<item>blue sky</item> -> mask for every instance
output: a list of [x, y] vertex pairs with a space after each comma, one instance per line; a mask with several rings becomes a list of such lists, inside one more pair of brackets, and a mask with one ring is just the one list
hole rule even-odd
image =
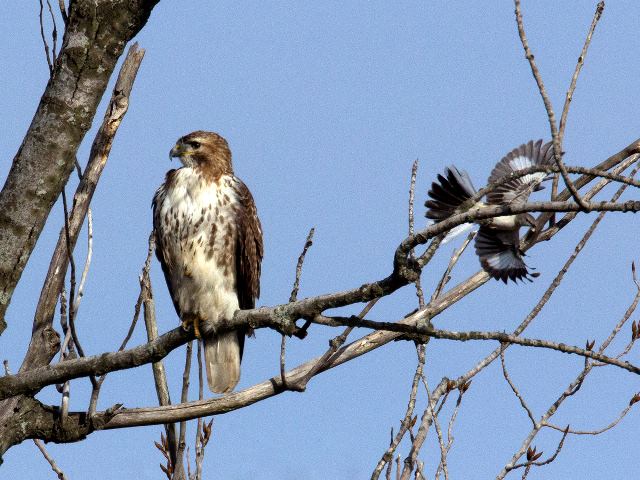
[[[299, 253], [309, 228], [316, 226], [315, 242], [307, 256], [299, 295], [306, 296], [350, 288], [388, 275], [395, 247], [405, 237], [408, 182], [412, 161], [420, 159], [417, 189], [417, 227], [425, 227], [422, 204], [432, 178], [451, 162], [469, 171], [477, 187], [483, 184], [495, 162], [511, 149], [530, 139], [550, 137], [545, 111], [518, 39], [511, 2], [292, 2], [160, 2], [137, 40], [146, 51], [128, 110], [93, 202], [94, 256], [77, 326], [87, 352], [98, 353], [117, 348], [130, 323], [151, 224], [150, 199], [169, 167], [168, 152], [178, 137], [195, 129], [216, 130], [229, 140], [236, 172], [254, 193], [266, 236], [260, 306], [282, 303], [288, 299]], [[389, 429], [402, 419], [416, 362], [413, 343], [397, 342], [314, 379], [305, 393], [287, 393], [233, 413], [216, 417], [205, 461], [206, 478], [271, 479], [367, 478], [388, 443]], [[567, 164], [594, 165], [640, 137], [638, 65], [640, 4], [630, 0], [609, 3], [598, 27], [573, 100], [564, 146]], [[603, 340], [635, 295], [629, 265], [637, 256], [638, 224], [630, 214], [608, 217], [527, 335], [580, 345], [588, 338]], [[496, 475], [529, 432], [527, 421], [495, 364], [474, 380], [457, 421], [448, 465], [453, 478], [490, 478]], [[39, 35], [37, 2], [16, 2], [2, 7], [0, 18], [0, 110], [4, 112], [0, 176], [3, 180], [46, 84], [48, 72]], [[438, 328], [510, 331], [528, 313], [580, 238], [593, 216], [574, 222], [551, 241], [530, 250], [528, 262], [543, 275], [530, 285], [487, 284], [434, 320]], [[560, 108], [597, 2], [537, 2], [522, 5], [529, 41], [557, 112]], [[69, 478], [160, 478], [160, 453], [154, 448], [161, 426], [95, 433], [82, 443], [47, 447]], [[570, 437], [557, 461], [531, 478], [629, 478], [638, 461], [628, 451], [636, 445], [638, 418], [633, 411], [616, 429], [598, 437]], [[56, 205], [14, 296], [0, 343], [2, 355], [17, 370], [27, 346], [35, 303], [62, 220], [62, 207]], [[608, 368], [593, 373], [577, 396], [561, 408], [556, 423], [586, 429], [604, 426], [626, 405], [639, 386], [633, 375]], [[583, 361], [565, 355], [513, 348], [506, 354], [511, 374], [539, 415], [578, 372]], [[434, 341], [428, 345], [426, 373], [431, 384], [464, 373], [496, 345]], [[122, 402], [128, 407], [156, 405], [150, 368], [109, 375], [102, 392], [100, 409]], [[277, 373], [280, 335], [263, 329], [246, 345], [240, 389], [261, 381]], [[7, 452], [2, 469], [7, 478], [55, 478], [33, 444], [27, 442]], [[290, 340], [286, 363], [291, 367], [322, 353], [336, 332], [313, 326], [307, 340]], [[414, 292], [409, 287], [380, 302], [370, 314], [372, 319], [395, 320], [416, 307]], [[161, 331], [178, 324], [157, 262], [151, 269]], [[431, 292], [455, 244], [445, 246], [424, 274], [425, 289]], [[184, 348], [167, 357], [174, 399], [178, 396]], [[476, 272], [479, 264], [470, 249], [455, 270], [452, 285]], [[87, 380], [72, 384], [72, 409], [86, 409], [89, 389]], [[555, 449], [559, 435], [549, 432], [534, 443], [547, 454]], [[84, 165], [93, 134], [104, 112], [104, 103], [78, 157]], [[429, 467], [440, 454], [431, 440], [420, 456]], [[39, 394], [42, 401], [59, 402], [51, 388]], [[144, 328], [139, 324], [132, 343], [144, 342]], [[86, 250], [81, 239], [76, 258], [81, 263]], [[635, 352], [629, 361], [640, 363]]]

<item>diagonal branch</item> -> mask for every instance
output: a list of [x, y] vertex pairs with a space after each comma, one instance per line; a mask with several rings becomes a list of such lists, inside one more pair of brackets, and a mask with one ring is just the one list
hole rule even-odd
[[601, 1], [597, 4], [595, 13], [580, 55], [568, 90], [567, 91], [559, 127], [559, 136], [560, 144], [562, 144], [568, 113], [575, 89], [576, 88], [577, 80], [584, 62], [594, 32], [597, 24], [601, 18], [605, 5], [604, 1]]
[[555, 116], [550, 99], [546, 90], [539, 71], [535, 61], [534, 56], [530, 49], [524, 28], [523, 20], [521, 11], [520, 0], [514, 0], [515, 4], [515, 11], [517, 26], [521, 42], [525, 52], [525, 56], [529, 63], [547, 112], [552, 135], [554, 150], [554, 158], [568, 190], [575, 201], [584, 211], [589, 211], [589, 207], [581, 198], [575, 186], [570, 178], [562, 160], [562, 140], [559, 134], [556, 124]]
[[[53, 206], [72, 173], [77, 151], [92, 123], [99, 104], [107, 87], [109, 79], [127, 43], [145, 24], [158, 0], [149, 0], [142, 2], [124, 2], [120, 1], [82, 2], [88, 8], [71, 8], [57, 62], [53, 65], [54, 72], [43, 93], [32, 121], [14, 158], [0, 194], [0, 264], [0, 335], [6, 327], [5, 314], [17, 284]], [[49, 318], [54, 314], [50, 308]], [[41, 366], [45, 361], [37, 361]]]
[[[94, 140], [86, 169], [74, 195], [73, 208], [69, 216], [68, 226], [61, 231], [40, 296], [34, 319], [34, 339], [30, 346], [20, 371], [33, 367], [48, 364], [51, 359], [52, 347], [44, 348], [38, 332], [46, 333], [52, 329], [53, 316], [58, 297], [63, 285], [68, 263], [69, 252], [67, 245], [73, 250], [89, 207], [94, 192], [109, 155], [115, 135], [128, 108], [129, 98], [138, 69], [145, 52], [135, 44], [131, 47], [123, 64], [102, 124]], [[53, 355], [56, 349], [54, 345]]]

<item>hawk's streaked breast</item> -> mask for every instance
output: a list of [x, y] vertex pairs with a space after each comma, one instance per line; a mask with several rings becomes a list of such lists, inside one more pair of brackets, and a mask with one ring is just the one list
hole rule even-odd
[[230, 318], [239, 307], [236, 286], [235, 248], [237, 236], [237, 228], [235, 217], [238, 199], [234, 188], [236, 180], [232, 175], [223, 175], [216, 181], [210, 182], [192, 168], [185, 167], [173, 172], [157, 194], [156, 220], [157, 240], [171, 271], [169, 279], [176, 306], [183, 315], [196, 315], [208, 321], [202, 327], [210, 327], [219, 318]]

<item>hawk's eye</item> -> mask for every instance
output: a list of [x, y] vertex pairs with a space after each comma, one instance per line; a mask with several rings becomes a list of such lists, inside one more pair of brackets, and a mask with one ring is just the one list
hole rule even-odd
[[194, 141], [189, 142], [189, 146], [190, 145], [195, 149], [201, 148], [199, 147], [201, 146], [200, 142]]

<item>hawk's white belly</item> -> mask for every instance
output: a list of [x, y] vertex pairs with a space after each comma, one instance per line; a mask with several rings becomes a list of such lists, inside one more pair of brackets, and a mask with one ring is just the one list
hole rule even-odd
[[214, 329], [218, 319], [230, 319], [239, 307], [236, 289], [236, 233], [235, 210], [238, 200], [233, 186], [234, 178], [225, 174], [216, 182], [208, 182], [190, 168], [184, 167], [176, 172], [177, 178], [169, 185], [165, 185], [166, 194], [159, 208], [160, 225], [159, 240], [163, 245], [170, 272], [170, 280], [174, 298], [184, 319], [188, 315], [197, 315], [205, 323], [200, 327], [205, 331]]

